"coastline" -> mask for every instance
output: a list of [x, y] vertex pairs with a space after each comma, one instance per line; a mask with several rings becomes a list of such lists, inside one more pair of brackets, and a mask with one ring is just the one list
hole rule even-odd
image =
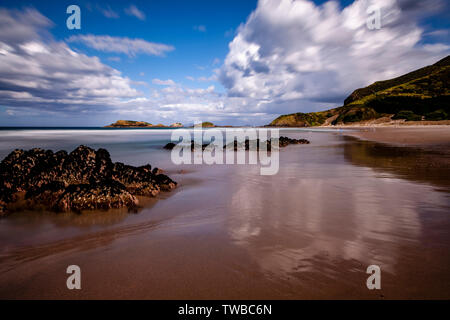
[[389, 144], [399, 146], [411, 146], [425, 148], [445, 146], [450, 146], [450, 126], [446, 125], [436, 125], [434, 126], [413, 126], [403, 127], [399, 126], [379, 127], [345, 127], [348, 129], [356, 129], [353, 131], [346, 131], [343, 135], [355, 137], [362, 140], [367, 140], [375, 142]]
[[293, 129], [307, 130], [314, 131], [320, 131], [320, 129], [324, 129], [338, 132], [346, 136], [374, 142], [388, 144], [401, 147], [406, 146], [425, 148], [435, 147], [450, 146], [450, 121], [436, 121], [432, 124], [423, 123], [421, 124], [416, 123], [406, 124], [405, 122], [372, 124], [374, 123], [364, 123], [349, 125], [334, 125], [307, 127], [283, 127], [267, 126], [264, 128]]

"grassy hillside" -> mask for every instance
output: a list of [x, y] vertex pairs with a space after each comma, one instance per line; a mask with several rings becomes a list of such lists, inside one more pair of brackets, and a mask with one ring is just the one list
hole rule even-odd
[[293, 127], [301, 127], [318, 126], [322, 125], [327, 124], [327, 120], [335, 118], [339, 115], [339, 110], [342, 108], [337, 108], [319, 112], [305, 113], [297, 113], [285, 115], [280, 116], [271, 122], [270, 126]]
[[271, 122], [270, 126], [314, 126], [330, 124], [346, 124], [386, 117], [393, 119], [404, 119], [408, 121], [418, 121], [425, 120], [434, 121], [450, 119], [450, 55], [431, 66], [425, 67], [396, 78], [389, 80], [376, 82], [368, 87], [355, 90], [345, 101], [345, 106], [325, 111], [310, 113], [299, 113], [281, 116]]
[[407, 83], [421, 78], [427, 77], [433, 74], [433, 73], [442, 71], [442, 69], [450, 65], [450, 56], [445, 57], [445, 58], [430, 66], [427, 66], [404, 75], [393, 79], [382, 81], [378, 81], [367, 87], [358, 89], [353, 92], [350, 96], [345, 99], [344, 105], [347, 105], [362, 99], [375, 93]]

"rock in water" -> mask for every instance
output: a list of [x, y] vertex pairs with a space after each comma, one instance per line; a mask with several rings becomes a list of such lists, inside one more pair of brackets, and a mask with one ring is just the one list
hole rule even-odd
[[[238, 149], [242, 149], [255, 151], [259, 151], [260, 147], [264, 142], [259, 139], [254, 140], [250, 140], [247, 138], [244, 143], [238, 143], [235, 139], [234, 144], [234, 151], [237, 151]], [[292, 139], [287, 137], [281, 136], [279, 139], [279, 147], [285, 147], [290, 144], [309, 144], [310, 142], [305, 139]], [[171, 142], [166, 144], [163, 148], [169, 150], [175, 149], [176, 144]], [[265, 141], [267, 145], [267, 150], [270, 151], [271, 149], [271, 143], [272, 139]], [[196, 145], [192, 139], [191, 144], [191, 150], [193, 151]], [[204, 144], [200, 147], [204, 150], [208, 147], [209, 144]], [[229, 145], [233, 146], [233, 142]], [[223, 146], [226, 148], [226, 145]], [[201, 146], [197, 145], [199, 147]]]
[[290, 144], [310, 144], [310, 142], [308, 140], [304, 139], [292, 139], [288, 137], [281, 136], [279, 139], [279, 145], [280, 147], [284, 147]]
[[58, 211], [80, 211], [90, 209], [104, 209], [126, 207], [130, 208], [138, 206], [139, 202], [136, 196], [147, 196], [154, 197], [161, 191], [171, 191], [178, 184], [156, 168], [152, 169], [150, 165], [135, 167], [119, 163], [112, 163], [109, 153], [106, 149], [95, 150], [85, 146], [80, 146], [69, 154], [63, 150], [55, 153], [49, 150], [33, 149], [28, 151], [14, 150], [0, 163], [0, 214], [7, 212], [8, 204], [15, 202], [18, 194], [25, 193], [25, 199], [29, 207], [42, 207]]

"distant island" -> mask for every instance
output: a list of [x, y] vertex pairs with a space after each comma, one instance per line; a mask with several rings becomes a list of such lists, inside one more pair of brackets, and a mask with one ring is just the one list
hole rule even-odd
[[217, 126], [210, 122], [202, 122], [201, 124], [199, 123], [196, 125], [191, 126], [191, 128], [196, 127], [194, 126], [199, 126], [199, 127], [201, 126], [203, 128], [212, 128]]
[[164, 125], [162, 124], [158, 124], [154, 125], [150, 123], [143, 121], [123, 120], [119, 120], [114, 123], [106, 126], [104, 127], [109, 128], [142, 128], [146, 127], [163, 128], [180, 128], [184, 125], [178, 122], [174, 123], [169, 126]]
[[347, 125], [362, 124], [369, 125], [373, 124], [392, 123], [433, 124], [437, 121], [450, 125], [450, 91], [449, 86], [450, 80], [450, 55], [432, 65], [422, 68], [393, 79], [375, 82], [367, 87], [358, 89], [345, 99], [343, 106], [325, 111], [306, 113], [297, 113], [279, 116], [267, 126], [284, 127], [303, 127], [337, 125]]

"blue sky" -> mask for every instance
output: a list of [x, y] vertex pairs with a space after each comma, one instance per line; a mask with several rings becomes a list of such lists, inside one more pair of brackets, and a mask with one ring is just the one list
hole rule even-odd
[[[164, 0], [156, 1], [135, 1], [131, 3], [127, 1], [47, 1], [25, 1], [21, 2], [13, 1], [6, 1], [6, 7], [19, 9], [33, 7], [55, 23], [51, 31], [55, 39], [64, 40], [73, 35], [82, 34], [108, 35], [120, 37], [138, 38], [153, 42], [168, 44], [177, 48], [164, 57], [152, 57], [141, 55], [134, 57], [119, 54], [99, 52], [82, 45], [72, 45], [71, 47], [82, 51], [89, 55], [96, 55], [108, 64], [120, 70], [126, 75], [137, 80], [151, 81], [153, 78], [168, 79], [200, 87], [202, 84], [190, 83], [186, 78], [187, 74], [193, 77], [209, 77], [213, 69], [218, 67], [217, 59], [223, 60], [227, 54], [228, 44], [231, 40], [236, 29], [256, 7], [257, 1], [248, 0], [210, 1], [212, 0], [192, 1], [181, 0], [171, 1]], [[82, 30], [69, 30], [66, 26], [66, 8], [72, 4], [76, 4], [80, 7], [82, 15]], [[144, 21], [124, 11], [132, 4], [145, 15]], [[104, 15], [104, 11], [114, 12], [118, 18], [109, 18]], [[120, 61], [112, 61], [107, 59], [120, 57]], [[143, 77], [140, 72], [146, 73]]]
[[[0, 114], [0, 126], [102, 126], [119, 119], [129, 119], [168, 124], [175, 122], [212, 121], [219, 124], [264, 124], [281, 114], [293, 112], [310, 112], [338, 106], [351, 91], [374, 81], [386, 79], [434, 62], [449, 54], [449, 13], [446, 1], [385, 0], [381, 1], [362, 0], [333, 2], [300, 0], [296, 1], [247, 0], [205, 1], [3, 1], [0, 7]], [[81, 30], [69, 30], [66, 26], [66, 7], [76, 3], [81, 9]], [[380, 9], [382, 26], [380, 30], [368, 30], [365, 22], [367, 18], [366, 8], [377, 4]]]

